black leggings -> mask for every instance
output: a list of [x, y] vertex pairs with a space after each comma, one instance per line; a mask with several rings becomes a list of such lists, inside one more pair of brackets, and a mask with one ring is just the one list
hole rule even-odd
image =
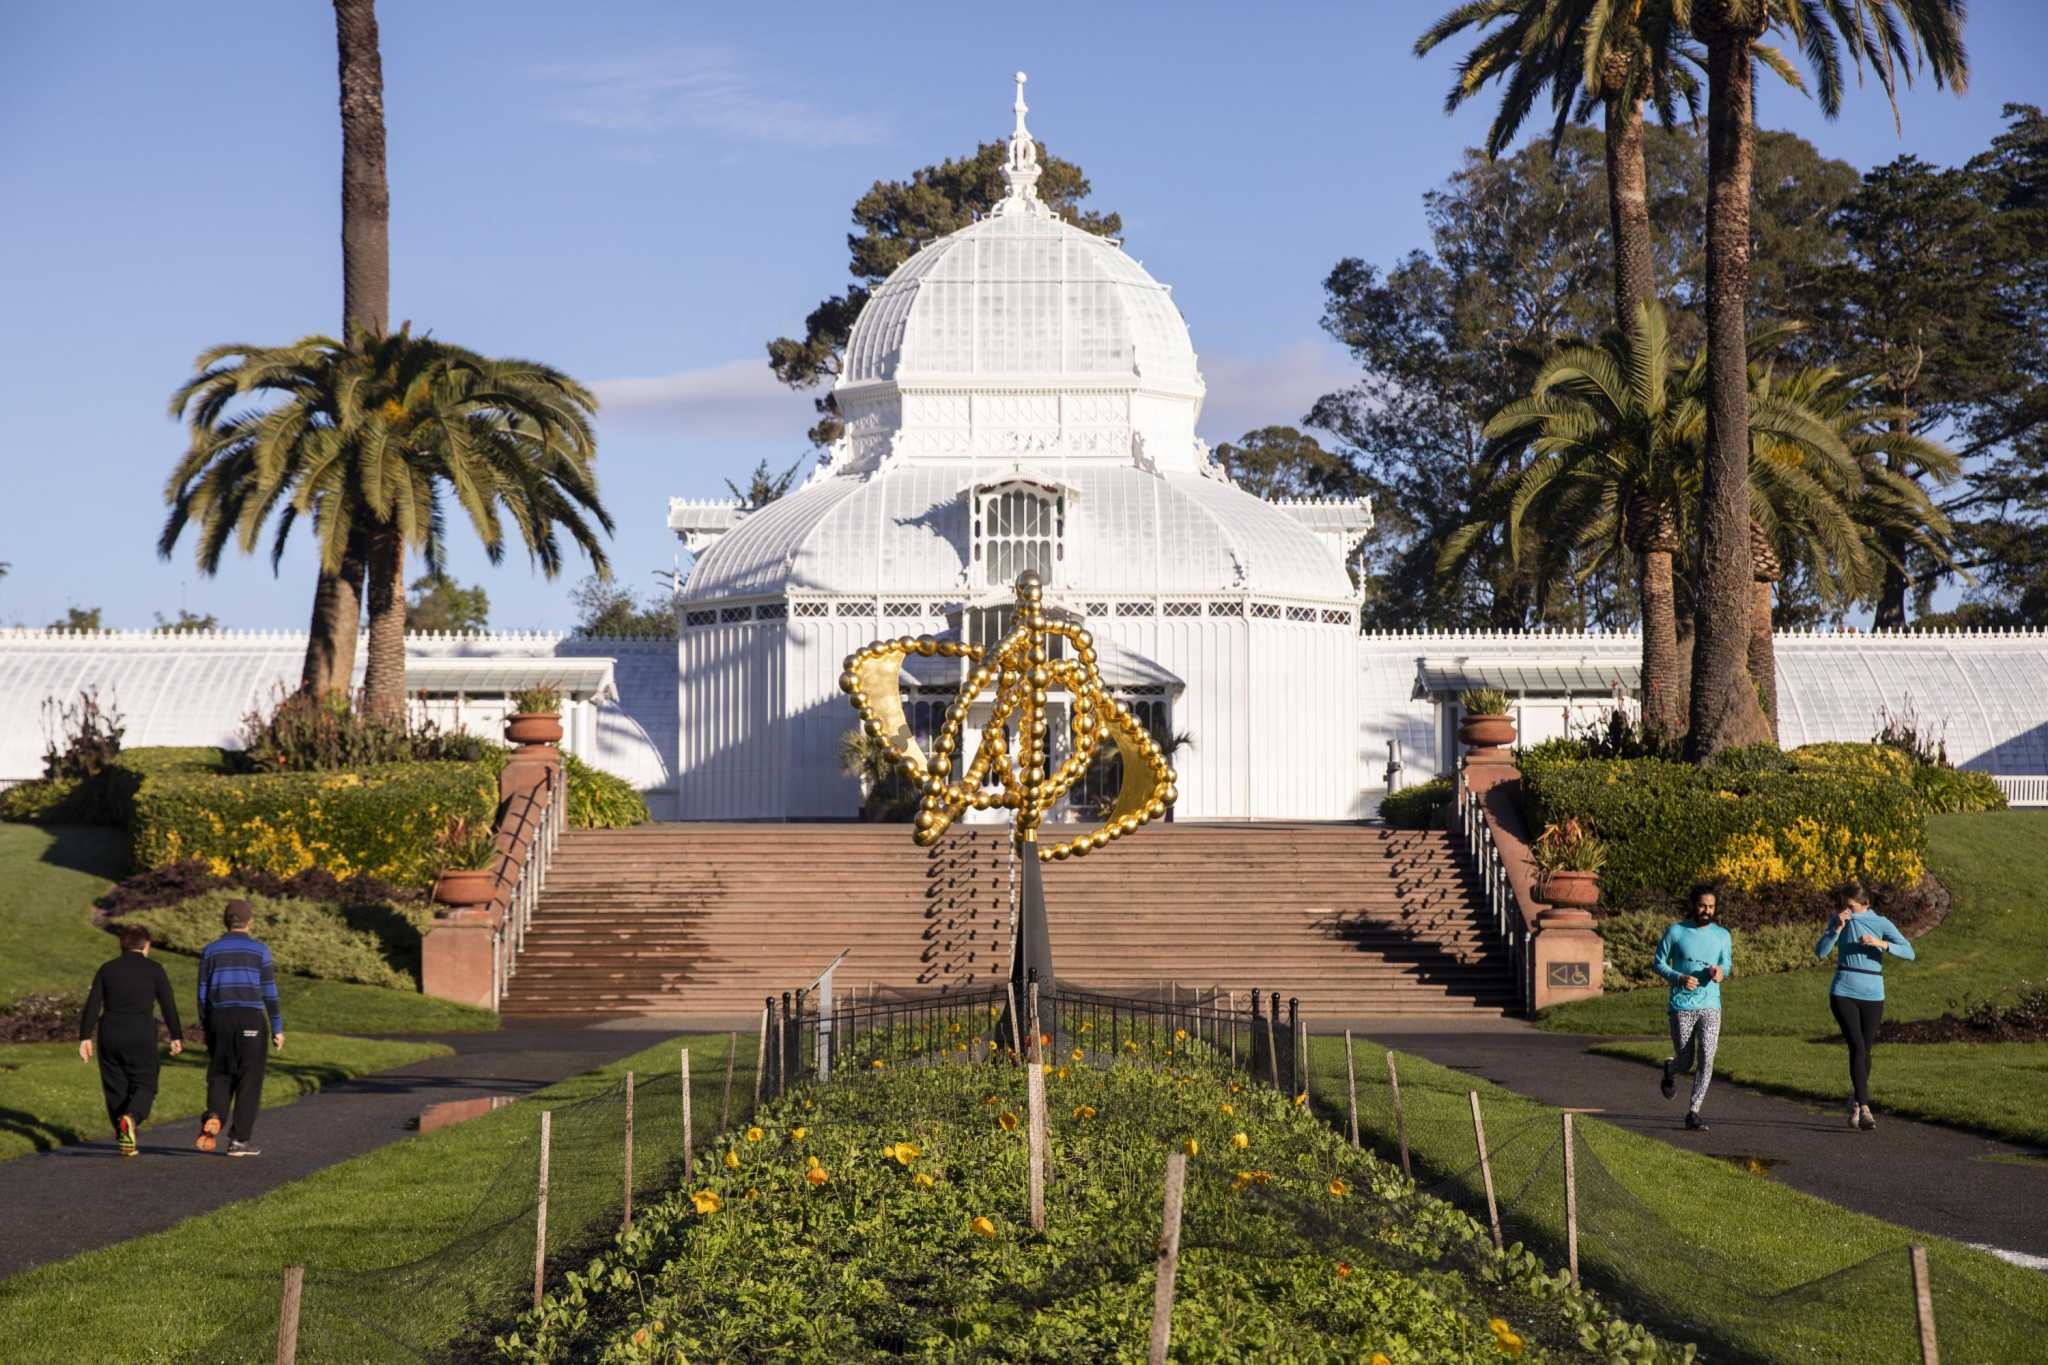
[[1842, 1034], [1848, 1045], [1850, 1074], [1856, 1102], [1866, 1106], [1869, 1102], [1868, 1083], [1871, 1053], [1877, 1041], [1883, 1010], [1883, 1001], [1858, 1000], [1840, 995], [1830, 995], [1830, 1006]]

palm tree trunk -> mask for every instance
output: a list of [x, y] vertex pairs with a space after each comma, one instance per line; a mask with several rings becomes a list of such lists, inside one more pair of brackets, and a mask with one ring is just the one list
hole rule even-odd
[[1709, 759], [1727, 747], [1766, 741], [1769, 729], [1747, 669], [1752, 585], [1748, 476], [1749, 436], [1745, 312], [1749, 284], [1750, 210], [1753, 153], [1751, 40], [1761, 31], [1761, 5], [1756, 20], [1733, 24], [1724, 3], [1702, 5], [1694, 13], [1708, 45], [1709, 107], [1709, 164], [1707, 245], [1707, 439], [1703, 473], [1695, 612], [1695, 640], [1688, 751], [1697, 760]]
[[369, 603], [367, 663], [364, 684], [364, 705], [369, 714], [394, 721], [403, 716], [405, 701], [405, 654], [406, 608], [404, 574], [404, 539], [395, 526], [379, 526], [366, 534]]
[[1772, 743], [1779, 741], [1776, 689], [1777, 677], [1775, 662], [1773, 626], [1773, 583], [1769, 580], [1760, 578], [1753, 580], [1747, 664], [1747, 673], [1762, 708]]
[[1683, 735], [1685, 719], [1680, 675], [1673, 577], [1672, 555], [1667, 551], [1651, 549], [1641, 556], [1640, 592], [1642, 603], [1642, 674], [1643, 720], [1646, 733], [1657, 741], [1669, 743]]
[[361, 612], [365, 565], [361, 534], [351, 534], [340, 569], [336, 573], [319, 572], [307, 647], [302, 673], [302, 690], [318, 697], [347, 690], [352, 679]]
[[1616, 326], [1625, 333], [1633, 330], [1637, 308], [1655, 301], [1656, 289], [1652, 251], [1653, 239], [1647, 204], [1647, 181], [1644, 158], [1643, 103], [1614, 97], [1605, 102], [1605, 150], [1611, 235], [1614, 246], [1614, 282]]
[[344, 341], [359, 328], [381, 334], [387, 329], [389, 306], [389, 194], [386, 171], [386, 142], [379, 35], [373, 0], [334, 0], [339, 58], [340, 109], [343, 137], [342, 194], [342, 236], [344, 279]]

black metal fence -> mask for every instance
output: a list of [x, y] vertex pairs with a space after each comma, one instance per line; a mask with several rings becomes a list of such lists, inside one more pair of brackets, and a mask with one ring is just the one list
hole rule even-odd
[[1238, 991], [1165, 982], [1150, 990], [1105, 990], [1061, 982], [1047, 991], [1033, 978], [1019, 997], [1011, 983], [966, 990], [874, 990], [837, 994], [798, 990], [765, 999], [756, 1042], [762, 1100], [854, 1071], [984, 1061], [991, 1055], [1047, 1061], [1085, 1061], [1098, 1065], [1190, 1045], [1204, 1049], [1256, 1082], [1294, 1096], [1306, 1091], [1305, 1033], [1296, 999], [1254, 989]]

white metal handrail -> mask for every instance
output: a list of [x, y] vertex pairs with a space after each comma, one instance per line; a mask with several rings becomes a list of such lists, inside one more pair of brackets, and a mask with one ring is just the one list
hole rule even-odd
[[493, 955], [492, 1009], [497, 1009], [517, 967], [517, 959], [538, 903], [553, 856], [567, 821], [566, 777], [562, 765], [550, 765], [546, 780], [526, 797], [516, 825], [523, 835], [527, 829], [535, 830], [511, 872], [511, 883], [505, 898], [505, 910], [494, 928]]
[[1483, 804], [1467, 786], [1461, 770], [1456, 783], [1456, 795], [1451, 830], [1471, 858], [1480, 881], [1485, 905], [1494, 918], [1496, 931], [1507, 948], [1516, 984], [1516, 995], [1522, 1011], [1527, 1014], [1533, 1006], [1533, 981], [1528, 927], [1485, 814]]

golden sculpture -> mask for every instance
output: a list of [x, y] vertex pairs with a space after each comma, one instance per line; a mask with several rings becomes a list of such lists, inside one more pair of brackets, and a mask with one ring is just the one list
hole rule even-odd
[[[967, 808], [1015, 810], [1014, 838], [1019, 846], [1037, 846], [1038, 829], [1047, 811], [1087, 772], [1106, 734], [1122, 756], [1123, 784], [1100, 826], [1037, 852], [1039, 862], [1086, 855], [1163, 814], [1176, 799], [1175, 774], [1160, 746], [1124, 705], [1108, 695], [1097, 672], [1094, 642], [1088, 630], [1046, 617], [1039, 575], [1028, 570], [1018, 578], [1014, 626], [992, 652], [975, 645], [923, 636], [872, 643], [847, 658], [840, 680], [869, 735], [882, 741], [892, 760], [923, 792], [913, 837], [919, 845], [931, 845]], [[962, 694], [948, 710], [928, 757], [910, 731], [897, 681], [904, 660], [911, 654], [967, 658], [973, 666]], [[993, 704], [974, 754], [957, 781], [949, 777], [972, 701], [993, 685]], [[1049, 772], [1047, 702], [1055, 689], [1069, 694], [1070, 753]], [[1050, 638], [1058, 636], [1071, 646], [1071, 657], [1051, 658]]]

